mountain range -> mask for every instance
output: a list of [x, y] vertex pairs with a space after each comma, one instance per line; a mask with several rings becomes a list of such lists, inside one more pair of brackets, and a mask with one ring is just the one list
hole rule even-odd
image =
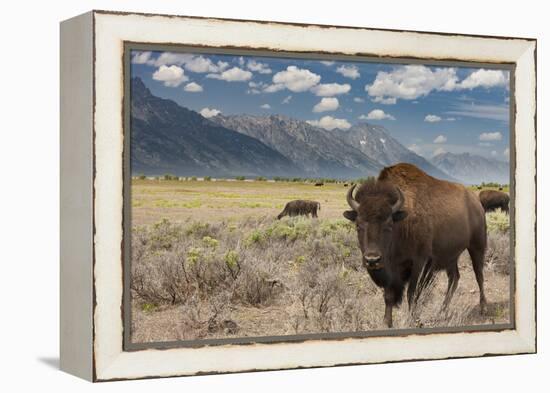
[[510, 176], [509, 169], [509, 163], [497, 160], [491, 159], [468, 153], [455, 154], [446, 152], [437, 155], [432, 158], [432, 163], [450, 175], [460, 180], [465, 183], [472, 184], [479, 184], [483, 182], [494, 182], [508, 185]]
[[[498, 162], [506, 167], [506, 171], [495, 163], [491, 163], [490, 170], [483, 171], [474, 169], [474, 165], [487, 165], [482, 157], [472, 156], [453, 159], [449, 152], [446, 157], [436, 156], [431, 162], [403, 146], [383, 127], [366, 123], [359, 123], [346, 130], [327, 130], [311, 125], [307, 122], [280, 115], [257, 116], [247, 115], [217, 115], [208, 119], [196, 112], [179, 105], [174, 101], [154, 96], [139, 78], [131, 78], [131, 156], [132, 174], [159, 175], [169, 173], [180, 176], [212, 176], [221, 177], [244, 176], [275, 176], [320, 178], [324, 177], [350, 179], [359, 177], [376, 176], [383, 167], [400, 162], [408, 162], [416, 165], [432, 176], [455, 181], [469, 182], [472, 172], [493, 176], [500, 172], [507, 174], [507, 163]], [[481, 181], [495, 181], [492, 177]]]

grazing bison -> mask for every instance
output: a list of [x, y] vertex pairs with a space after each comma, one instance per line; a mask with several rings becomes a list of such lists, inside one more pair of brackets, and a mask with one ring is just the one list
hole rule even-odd
[[490, 190], [484, 190], [479, 193], [479, 199], [486, 213], [487, 212], [493, 211], [498, 208], [507, 213], [509, 212], [509, 202], [510, 198], [508, 194], [500, 191]]
[[486, 223], [483, 208], [475, 193], [458, 184], [436, 179], [428, 175], [414, 165], [402, 163], [383, 169], [376, 180], [367, 181], [360, 186], [354, 196], [355, 185], [348, 190], [347, 201], [352, 210], [344, 212], [344, 216], [355, 223], [364, 266], [375, 283], [384, 289], [385, 310], [384, 321], [388, 327], [392, 327], [392, 308], [400, 304], [406, 283], [408, 282], [407, 297], [409, 308], [413, 308], [420, 293], [433, 278], [434, 271], [445, 270], [448, 277], [448, 288], [443, 304], [444, 308], [448, 306], [457, 287], [459, 276], [457, 262], [461, 253], [467, 248], [470, 255], [480, 292], [480, 307], [483, 314], [486, 306], [483, 282], [483, 267], [486, 244]]
[[325, 184], [322, 182], [317, 182], [316, 181], [315, 186], [322, 186]]
[[282, 211], [277, 217], [278, 220], [285, 216], [294, 216], [303, 215], [308, 216], [310, 213], [313, 218], [317, 218], [317, 211], [321, 209], [320, 203], [316, 201], [304, 200], [294, 200], [287, 203]]

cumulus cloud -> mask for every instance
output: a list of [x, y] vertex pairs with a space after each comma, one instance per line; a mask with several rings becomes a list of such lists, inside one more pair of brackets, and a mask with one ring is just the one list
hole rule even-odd
[[339, 106], [339, 102], [337, 98], [331, 97], [324, 97], [326, 98], [322, 98], [320, 102], [316, 104], [313, 108], [313, 112], [320, 113], [318, 112], [332, 111], [336, 110]]
[[290, 96], [285, 97], [282, 102], [282, 104], [287, 104], [291, 101], [292, 97], [292, 95], [288, 95]]
[[336, 69], [336, 72], [340, 73], [342, 75], [347, 78], [355, 79], [360, 77], [360, 74], [357, 67], [353, 65], [348, 66], [346, 65], [342, 65]]
[[200, 85], [194, 82], [190, 82], [192, 83], [188, 83], [184, 88], [185, 91], [189, 92], [193, 92], [193, 93], [197, 92], [201, 92], [203, 91], [203, 87]]
[[330, 84], [319, 84], [311, 88], [311, 91], [318, 96], [327, 97], [337, 95], [344, 94], [350, 91], [351, 87], [349, 84], [328, 83]]
[[441, 147], [438, 148], [433, 151], [432, 157], [434, 157], [438, 155], [446, 153], [446, 150]]
[[152, 58], [152, 52], [136, 52], [132, 59], [132, 63], [137, 64], [145, 64], [156, 67], [177, 65], [184, 68], [188, 71], [198, 73], [219, 73], [226, 69], [229, 65], [227, 62], [219, 61], [215, 63], [210, 59], [203, 56], [183, 53], [163, 52], [156, 58]]
[[272, 107], [268, 104], [264, 104], [260, 106], [262, 107], [260, 108], [265, 109], [269, 109]]
[[459, 88], [464, 89], [473, 89], [479, 87], [483, 87], [487, 88], [501, 86], [507, 86], [509, 82], [508, 72], [504, 72], [500, 70], [492, 70], [480, 69], [473, 72], [469, 75], [464, 80], [459, 83]]
[[203, 117], [208, 118], [214, 117], [221, 113], [221, 111], [217, 109], [205, 107], [199, 112]]
[[455, 68], [441, 68], [431, 69], [422, 65], [408, 65], [396, 67], [392, 72], [379, 71], [372, 85], [366, 85], [365, 89], [370, 96], [377, 97], [386, 98], [390, 97], [411, 100], [424, 96], [434, 90], [452, 90], [456, 84], [457, 78]]
[[348, 129], [352, 126], [346, 119], [342, 119], [334, 118], [330, 116], [325, 116], [318, 120], [313, 120], [307, 121], [308, 124], [328, 130], [332, 130], [336, 128], [344, 130]]
[[363, 103], [366, 101], [363, 98], [359, 97], [354, 97], [353, 100], [354, 102], [359, 103]]
[[359, 116], [359, 119], [364, 120], [395, 120], [395, 117], [391, 115], [384, 112], [383, 110], [379, 109], [373, 109], [375, 110], [370, 111], [367, 116], [363, 115]]
[[273, 92], [285, 88], [293, 92], [303, 92], [308, 90], [319, 83], [321, 79], [320, 75], [318, 75], [306, 69], [301, 69], [295, 66], [288, 66], [285, 71], [281, 71], [275, 74], [272, 79], [274, 87], [269, 90], [267, 88], [265, 92]]
[[234, 67], [230, 69], [225, 71], [224, 71], [219, 74], [207, 74], [207, 78], [217, 79], [226, 81], [231, 82], [242, 82], [250, 80], [252, 77], [252, 72], [244, 70], [238, 67]]
[[374, 98], [370, 100], [373, 102], [378, 103], [386, 105], [392, 105], [396, 104], [397, 100], [395, 97], [386, 97], [388, 98], [380, 97], [374, 97]]
[[484, 132], [479, 135], [479, 140], [482, 141], [498, 141], [502, 139], [502, 134], [499, 132]]
[[328, 67], [333, 65], [336, 62], [332, 61], [321, 61], [322, 64]]
[[153, 74], [153, 79], [157, 81], [163, 82], [164, 85], [168, 87], [177, 87], [182, 83], [187, 81], [188, 77], [184, 74], [184, 70], [180, 67], [175, 65], [169, 66], [161, 65]]
[[431, 91], [452, 91], [470, 89], [470, 90], [478, 87], [500, 87], [507, 86], [509, 80], [508, 73], [498, 70], [490, 70], [480, 69], [473, 72], [460, 82], [457, 73], [457, 69], [452, 67], [440, 68], [431, 68], [421, 65], [408, 65], [395, 67], [391, 72], [379, 71], [373, 83], [365, 86], [365, 90], [372, 96], [382, 99], [394, 98], [397, 99], [414, 100], [420, 97], [428, 95]]
[[447, 138], [443, 135], [438, 135], [433, 141], [433, 143], [440, 144], [447, 142]]
[[131, 62], [134, 64], [147, 64], [151, 61], [151, 57], [152, 53], [153, 52], [147, 51], [143, 52], [136, 52], [133, 56]]
[[442, 120], [442, 118], [441, 117], [436, 115], [429, 114], [425, 116], [424, 121], [427, 122], [438, 122]]
[[252, 71], [257, 72], [261, 74], [270, 74], [273, 72], [272, 71], [267, 64], [254, 61], [255, 60], [249, 60], [247, 64], [247, 68]]
[[266, 86], [263, 90], [263, 92], [268, 93], [272, 93], [280, 91], [284, 89], [285, 89], [285, 85], [281, 84], [273, 84]]
[[408, 146], [408, 149], [415, 153], [420, 155], [422, 151], [422, 148], [418, 145], [414, 143], [412, 145]]

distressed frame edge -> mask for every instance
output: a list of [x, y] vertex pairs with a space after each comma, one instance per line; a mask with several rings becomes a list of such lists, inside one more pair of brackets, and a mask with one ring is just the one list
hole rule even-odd
[[59, 340], [60, 370], [89, 381], [94, 381], [93, 348], [93, 224], [93, 103], [94, 99], [93, 88], [93, 48], [94, 44], [93, 31], [94, 12], [88, 12], [60, 23], [60, 186], [60, 278], [59, 287], [60, 323]]
[[[414, 358], [410, 359], [403, 357], [398, 360], [366, 362], [356, 363], [344, 363], [347, 364], [360, 364], [381, 363], [397, 361], [422, 360], [437, 359], [459, 357], [484, 356], [509, 354], [530, 353], [536, 352], [536, 310], [534, 310], [534, 324], [533, 328], [534, 332], [527, 332], [522, 329], [520, 333], [526, 333], [516, 335], [522, 345], [520, 350], [517, 349], [509, 353], [505, 351], [498, 353], [491, 353], [473, 354], [453, 356], [430, 356], [426, 358]], [[170, 376], [192, 375], [208, 373], [221, 373], [251, 371], [261, 371], [259, 370], [216, 371], [210, 372], [198, 372], [189, 374], [181, 373], [158, 375], [152, 375], [123, 377], [109, 376], [109, 372], [103, 373], [112, 367], [102, 368], [99, 377], [95, 376], [94, 380], [100, 381], [107, 380], [130, 379]], [[535, 56], [534, 71], [535, 74], [533, 78], [535, 82], [533, 88], [536, 89], [536, 40], [528, 40], [525, 52], [534, 52]], [[535, 143], [535, 154], [536, 152], [536, 96], [533, 101], [534, 107], [534, 127], [529, 131], [532, 131]], [[117, 362], [125, 360], [117, 357], [112, 360], [111, 366], [116, 366]], [[291, 366], [289, 367], [280, 367], [274, 369], [302, 368], [302, 366]], [[536, 188], [536, 162], [534, 163], [535, 177], [535, 181], [533, 184]], [[307, 365], [306, 367], [325, 367], [325, 365]], [[535, 226], [531, 234], [536, 235], [536, 215], [535, 218]], [[536, 286], [535, 289], [533, 301], [536, 301]], [[326, 366], [335, 366], [343, 364], [331, 364]], [[273, 23], [284, 25], [285, 23], [275, 22]], [[536, 268], [534, 277], [536, 285]], [[437, 35], [437, 33], [426, 33], [432, 35]], [[536, 194], [535, 196], [535, 209], [536, 207]], [[266, 368], [263, 370], [269, 370], [272, 368]], [[536, 259], [536, 248], [534, 255]], [[399, 32], [394, 33], [399, 35]], [[532, 50], [529, 50], [530, 45]], [[501, 37], [496, 37], [499, 38], [506, 39]]]

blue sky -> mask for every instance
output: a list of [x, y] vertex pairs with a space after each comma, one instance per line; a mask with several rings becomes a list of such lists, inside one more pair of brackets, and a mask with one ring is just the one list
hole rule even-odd
[[173, 100], [208, 117], [217, 114], [250, 114], [257, 115], [280, 114], [303, 120], [327, 129], [344, 129], [363, 121], [383, 126], [402, 144], [427, 158], [444, 151], [456, 153], [468, 152], [504, 161], [508, 159], [509, 137], [509, 74], [508, 70], [362, 62], [309, 60], [290, 58], [139, 51], [132, 51], [131, 74], [141, 78], [154, 95]]

